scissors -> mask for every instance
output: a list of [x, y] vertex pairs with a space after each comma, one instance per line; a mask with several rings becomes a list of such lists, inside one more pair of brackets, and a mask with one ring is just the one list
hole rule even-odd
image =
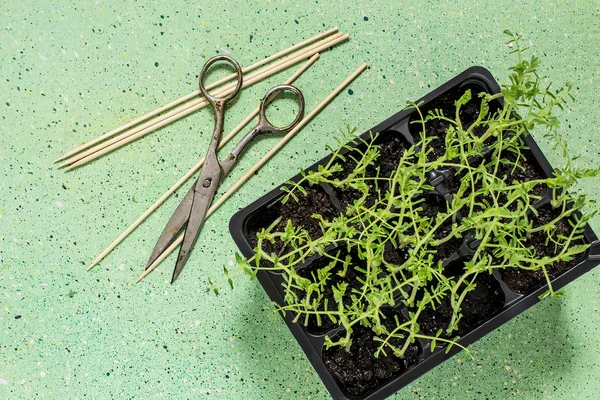
[[[259, 121], [242, 139], [234, 148], [227, 158], [220, 162], [217, 157], [217, 152], [223, 132], [225, 105], [238, 94], [242, 86], [243, 79], [241, 66], [232, 58], [224, 55], [219, 55], [208, 60], [201, 71], [199, 82], [201, 92], [213, 107], [215, 115], [215, 125], [213, 135], [199, 177], [179, 205], [165, 227], [149, 259], [146, 269], [173, 243], [181, 230], [185, 229], [184, 237], [178, 255], [171, 282], [172, 284], [180, 273], [187, 260], [205, 220], [217, 188], [228, 174], [243, 151], [252, 140], [263, 133], [283, 133], [292, 129], [300, 122], [304, 115], [304, 99], [300, 90], [290, 85], [279, 85], [269, 89], [261, 101], [259, 109]], [[234, 66], [237, 76], [237, 84], [234, 91], [224, 97], [219, 97], [209, 94], [204, 85], [206, 74], [210, 66], [219, 61], [226, 61]], [[267, 118], [265, 111], [266, 107], [276, 96], [284, 91], [288, 91], [294, 94], [299, 107], [298, 114], [292, 123], [284, 127], [277, 127], [271, 124]]]

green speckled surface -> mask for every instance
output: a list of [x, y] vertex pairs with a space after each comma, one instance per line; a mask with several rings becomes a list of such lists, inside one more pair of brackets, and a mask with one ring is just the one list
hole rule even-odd
[[[262, 309], [269, 303], [260, 286], [239, 277], [235, 291], [224, 290], [220, 297], [204, 294], [206, 277], [219, 278], [222, 264], [232, 264], [235, 247], [228, 233], [228, 221], [233, 212], [326, 154], [323, 144], [334, 144], [333, 133], [347, 123], [365, 130], [397, 111], [409, 99], [417, 98], [473, 64], [487, 66], [500, 81], [512, 61], [504, 47], [503, 29], [520, 30], [543, 60], [543, 72], [556, 82], [572, 80], [578, 101], [563, 113], [565, 132], [582, 165], [597, 165], [600, 115], [597, 98], [600, 79], [600, 8], [597, 1], [510, 1], [476, 2], [465, 0], [430, 2], [292, 2], [286, 1], [152, 2], [64, 1], [50, 2], [3, 1], [0, 7], [0, 343], [0, 398], [94, 399], [121, 398], [322, 399], [329, 395], [280, 317]], [[88, 273], [84, 267], [203, 154], [214, 122], [208, 108], [71, 173], [54, 170], [52, 162], [58, 155], [137, 116], [197, 88], [196, 75], [207, 58], [226, 50], [244, 66], [334, 25], [351, 34], [351, 41], [325, 54], [298, 82], [311, 108], [364, 60], [371, 68], [321, 114], [209, 219], [189, 262], [175, 286], [169, 285], [173, 256], [140, 284], [133, 284], [177, 200], [171, 199], [96, 268]], [[597, 269], [569, 285], [562, 300], [541, 303], [473, 345], [476, 361], [451, 359], [396, 394], [394, 399], [597, 399], [600, 388], [600, 273]], [[265, 89], [289, 76], [290, 70], [246, 90], [227, 114], [226, 126], [231, 128], [256, 106]], [[230, 184], [277, 139], [259, 141], [233, 171]], [[585, 191], [600, 200], [599, 187], [587, 184]], [[547, 142], [537, 139], [551, 160], [556, 159]]]

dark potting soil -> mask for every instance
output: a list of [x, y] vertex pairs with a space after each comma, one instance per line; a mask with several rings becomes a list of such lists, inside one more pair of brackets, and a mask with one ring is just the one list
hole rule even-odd
[[[272, 232], [280, 232], [285, 230], [288, 220], [295, 226], [300, 226], [307, 231], [312, 239], [316, 239], [322, 236], [322, 232], [318, 220], [312, 217], [315, 214], [319, 214], [326, 220], [330, 221], [339, 213], [333, 205], [324, 190], [317, 186], [313, 187], [305, 188], [307, 192], [306, 196], [297, 191], [298, 202], [292, 196], [284, 205], [279, 201], [259, 215], [249, 218], [246, 228], [249, 241], [252, 246], [256, 247], [258, 242], [257, 233], [268, 227], [280, 216], [282, 217], [281, 221], [275, 226]], [[284, 244], [280, 242], [271, 243], [267, 241], [263, 241], [263, 250], [269, 254], [274, 253], [278, 255], [284, 254], [290, 249], [286, 249]]]
[[[503, 160], [507, 161], [499, 165], [495, 175], [507, 185], [511, 185], [515, 182], [528, 182], [534, 180], [544, 179], [545, 177], [541, 172], [538, 165], [533, 162], [534, 157], [529, 150], [524, 150], [523, 153], [527, 159], [520, 157], [518, 163], [516, 154], [512, 152], [506, 151], [501, 156]], [[456, 195], [461, 185], [461, 180], [464, 179], [465, 173], [461, 171], [445, 180], [443, 186], [451, 195]], [[482, 212], [489, 206], [486, 204], [494, 204], [493, 199], [487, 195], [481, 194], [477, 196], [476, 202], [473, 208], [473, 212]], [[541, 199], [547, 192], [547, 186], [544, 184], [537, 184], [529, 192], [530, 196], [534, 195], [536, 197], [530, 197], [529, 204], [532, 205]], [[465, 184], [468, 186], [462, 195], [464, 197], [469, 196], [472, 190], [476, 191], [482, 189], [482, 182], [477, 179], [473, 188], [470, 182]], [[506, 194], [500, 193], [497, 200], [500, 206], [504, 206], [508, 200]], [[521, 200], [518, 199], [511, 202], [507, 207], [511, 211], [516, 211]], [[495, 164], [490, 162], [487, 166], [491, 174], [495, 169]], [[464, 214], [468, 214], [467, 205], [465, 209], [460, 211]]]
[[[388, 178], [395, 172], [399, 164], [400, 159], [408, 147], [406, 140], [400, 133], [393, 131], [385, 131], [378, 135], [373, 144], [379, 146], [379, 155], [376, 165], [370, 165], [367, 169], [365, 174], [367, 178], [374, 178], [365, 181], [369, 188], [369, 193], [365, 201], [365, 206], [370, 207], [374, 205], [376, 201], [388, 191], [389, 185], [386, 179], [376, 181], [375, 178]], [[335, 188], [334, 191], [344, 208], [358, 200], [362, 197], [362, 192], [356, 189], [350, 188]], [[341, 180], [347, 177], [351, 172], [355, 170], [357, 163], [352, 157], [353, 152], [350, 152], [345, 155], [346, 160], [342, 164], [342, 171], [336, 173], [333, 177]], [[355, 153], [354, 158], [360, 158], [360, 155]]]
[[[535, 158], [530, 150], [522, 150], [522, 156], [517, 158], [517, 154], [511, 151], [503, 151], [501, 155], [503, 162], [499, 165], [495, 175], [509, 186], [513, 181], [522, 182], [528, 182], [534, 180], [544, 179], [545, 177], [540, 170], [540, 168], [534, 161]], [[459, 172], [444, 181], [445, 186], [449, 193], [456, 194], [461, 185], [461, 179], [465, 176], [464, 172]], [[537, 184], [532, 188], [531, 193], [537, 196], [541, 197], [545, 194], [547, 189], [546, 185]], [[491, 174], [495, 168], [495, 163], [489, 162], [486, 167]], [[475, 186], [476, 190], [481, 187], [480, 183]], [[466, 193], [470, 193], [470, 188], [468, 188]]]
[[[455, 101], [459, 99], [467, 90], [471, 90], [471, 100], [466, 104], [462, 106], [458, 116], [464, 129], [468, 129], [477, 119], [479, 115], [481, 103], [481, 98], [477, 95], [481, 92], [485, 91], [481, 86], [474, 84], [468, 84], [449, 91], [445, 94], [441, 96], [421, 110], [424, 118], [431, 111], [438, 109], [442, 111], [444, 116], [453, 119], [455, 118], [456, 110]], [[428, 160], [433, 161], [445, 154], [446, 147], [445, 140], [447, 131], [450, 125], [450, 122], [438, 119], [429, 120], [425, 125], [425, 133], [427, 137], [434, 137], [428, 147], [433, 150], [428, 154]], [[416, 143], [420, 141], [421, 133], [423, 128], [422, 123], [410, 122], [410, 131]], [[486, 127], [480, 126], [474, 129], [473, 133], [476, 135], [482, 135]], [[412, 121], [416, 121], [421, 118], [417, 112]], [[495, 103], [489, 105], [492, 113], [495, 109]]]
[[[545, 176], [541, 172], [538, 165], [534, 163], [534, 156], [530, 150], [522, 150], [519, 158], [516, 153], [511, 151], [503, 151], [501, 155], [501, 159], [509, 161], [499, 165], [496, 176], [508, 184], [512, 184], [514, 181], [521, 182], [528, 182], [534, 180], [545, 179]], [[532, 188], [531, 193], [540, 197], [544, 196], [547, 190], [547, 186], [544, 184], [538, 184]], [[490, 166], [490, 172], [494, 167]]]
[[399, 249], [394, 247], [394, 245], [389, 241], [385, 244], [383, 257], [386, 262], [399, 266], [403, 265], [409, 258], [408, 252], [404, 249]]
[[[324, 351], [323, 359], [327, 367], [340, 383], [341, 387], [351, 396], [363, 395], [382, 386], [388, 382], [398, 377], [411, 368], [419, 363], [422, 351], [416, 343], [410, 345], [402, 358], [395, 357], [391, 349], [385, 348], [387, 355], [380, 354], [378, 358], [373, 357], [381, 343], [374, 340], [375, 335], [370, 328], [358, 326], [353, 330], [352, 344], [348, 353], [344, 347], [337, 346]], [[405, 321], [404, 316], [391, 310], [386, 314], [387, 318], [383, 322], [390, 333], [397, 326], [393, 315], [397, 315], [400, 323]], [[403, 346], [404, 339], [392, 338], [389, 343], [397, 347]]]
[[[456, 195], [462, 184], [462, 180], [466, 174], [460, 170], [459, 172], [452, 175], [447, 179], [444, 182], [445, 189], [452, 195]], [[470, 188], [466, 188], [467, 193], [470, 192]], [[469, 187], [472, 184], [468, 183]]]
[[438, 213], [444, 213], [448, 211], [448, 204], [446, 200], [440, 195], [434, 192], [428, 192], [430, 193], [425, 193], [419, 196], [424, 200], [417, 204], [421, 209], [420, 215], [431, 218], [435, 218]]
[[[446, 296], [442, 299], [441, 303], [436, 305], [435, 310], [429, 308], [421, 312], [418, 322], [422, 332], [428, 335], [435, 335], [441, 328], [444, 332], [442, 336], [448, 338], [465, 335], [488, 320], [489, 320], [501, 310], [504, 304], [504, 295], [500, 285], [493, 276], [487, 273], [479, 273], [475, 281], [475, 288], [466, 294], [464, 301], [461, 304], [461, 312], [462, 316], [458, 324], [458, 331], [454, 331], [450, 334], [445, 333], [451, 320], [453, 311], [451, 306], [450, 297], [450, 291], [446, 292]], [[464, 271], [464, 262], [459, 260], [450, 263], [445, 268], [446, 274], [458, 278]]]
[[[511, 267], [500, 270], [501, 277], [512, 291], [523, 294], [528, 293], [540, 287], [546, 283], [546, 279], [542, 270], [527, 270]], [[540, 231], [533, 233], [529, 241], [530, 245], [535, 249], [537, 256], [534, 258], [539, 259], [545, 257], [552, 257], [560, 253], [561, 248], [556, 249], [552, 243], [546, 244], [547, 233]], [[559, 261], [551, 265], [545, 267], [551, 280], [556, 278], [575, 266], [584, 254], [570, 261]], [[534, 227], [545, 225], [553, 220], [560, 214], [560, 210], [555, 210], [548, 206], [540, 207], [538, 218], [534, 217]], [[553, 236], [563, 235], [568, 237], [572, 233], [572, 228], [566, 219], [561, 219], [556, 224], [556, 230]], [[582, 239], [570, 244], [572, 245], [585, 243]]]
[[[325, 302], [327, 302], [327, 310], [337, 310], [337, 304], [334, 298], [333, 287], [344, 282], [348, 284], [343, 298], [344, 304], [351, 304], [352, 289], [360, 289], [362, 286], [360, 280], [364, 279], [364, 274], [355, 270], [356, 266], [364, 268], [363, 263], [356, 254], [351, 254], [351, 261], [344, 277], [337, 274], [343, 270], [343, 262], [338, 262], [329, 271], [330, 278], [323, 290], [323, 297], [318, 308], [319, 311], [325, 311]], [[298, 274], [314, 283], [319, 282], [318, 275], [319, 270], [325, 268], [331, 263], [332, 259], [324, 256], [313, 262], [308, 266], [298, 271]], [[323, 334], [329, 331], [338, 325], [329, 318], [325, 316], [321, 318], [320, 326], [315, 316], [310, 316], [305, 329], [308, 333], [315, 334]], [[333, 256], [337, 255], [337, 259], [345, 260], [348, 254], [345, 250], [339, 250], [339, 256], [337, 251], [330, 252]], [[293, 289], [300, 301], [305, 298], [306, 292], [297, 289]], [[299, 323], [304, 324], [304, 318], [300, 318]], [[314, 293], [312, 297], [314, 300]]]
[[[436, 253], [434, 257], [434, 261], [442, 261], [458, 251], [463, 242], [463, 238], [454, 237], [449, 240], [435, 247]], [[435, 233], [435, 239], [438, 240], [442, 239], [446, 237], [452, 233], [452, 226], [450, 222], [444, 224], [437, 229]]]
[[[441, 195], [431, 192], [433, 193], [424, 194], [423, 197], [424, 201], [418, 205], [422, 208], [421, 215], [432, 218], [434, 222], [438, 213], [446, 213], [448, 210], [448, 203]], [[433, 248], [436, 252], [434, 259], [436, 262], [441, 261], [448, 257], [458, 250], [462, 243], [462, 238], [453, 238]], [[452, 220], [450, 219], [437, 229], [434, 235], [436, 239], [442, 239], [448, 236], [452, 230]]]
[[[345, 187], [334, 187], [333, 191], [343, 207], [345, 209], [356, 201], [362, 198], [363, 194], [362, 192], [356, 189]], [[346, 159], [342, 164], [342, 171], [334, 174], [332, 178], [341, 180], [346, 178], [350, 172], [354, 171], [357, 165], [356, 161], [352, 158], [354, 152], [350, 152], [346, 155]], [[368, 185], [369, 194], [365, 200], [365, 207], [371, 207], [378, 200], [377, 193], [375, 186], [375, 181], [371, 179], [368, 179], [364, 181]], [[367, 178], [373, 178], [377, 173], [370, 167], [366, 172]], [[360, 157], [357, 155], [353, 157]]]
[[401, 158], [408, 147], [410, 147], [405, 138], [400, 133], [393, 131], [385, 131], [380, 134], [375, 141], [374, 144], [380, 146], [379, 166], [380, 172], [380, 176], [385, 177], [390, 177], [395, 172], [398, 167], [400, 158]]

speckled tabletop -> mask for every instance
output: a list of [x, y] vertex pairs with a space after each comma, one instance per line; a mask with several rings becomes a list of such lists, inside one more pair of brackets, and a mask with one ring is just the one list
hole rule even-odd
[[[471, 65], [485, 65], [500, 81], [508, 75], [506, 69], [513, 61], [504, 45], [503, 29], [521, 31], [543, 62], [542, 72], [556, 82], [573, 81], [577, 100], [562, 115], [565, 132], [582, 165], [597, 166], [600, 117], [597, 86], [600, 81], [600, 8], [596, 1], [504, 1], [368, 2], [215, 1], [123, 2], [58, 0], [53, 2], [4, 1], [0, 9], [0, 128], [0, 398], [96, 399], [119, 398], [327, 399], [329, 395], [282, 320], [265, 309], [269, 301], [259, 285], [240, 276], [233, 291], [223, 290], [219, 297], [205, 293], [207, 277], [220, 278], [223, 265], [232, 265], [236, 249], [228, 231], [229, 217], [238, 209], [325, 155], [338, 129], [349, 123], [364, 131], [399, 110], [407, 100], [420, 97]], [[309, 110], [364, 60], [371, 67], [210, 218], [183, 273], [175, 285], [169, 285], [173, 256], [140, 284], [134, 284], [162, 227], [178, 203], [171, 198], [97, 267], [86, 273], [85, 266], [194, 163], [204, 152], [213, 124], [212, 112], [207, 108], [73, 172], [56, 171], [51, 162], [64, 152], [158, 106], [196, 89], [199, 70], [208, 57], [226, 51], [245, 66], [337, 24], [352, 40], [326, 53], [297, 83], [305, 95]], [[544, 301], [472, 346], [476, 361], [453, 358], [397, 393], [394, 399], [503, 399], [511, 396], [526, 399], [597, 399], [600, 388], [600, 273], [597, 269], [569, 285], [560, 301]], [[226, 125], [231, 128], [255, 107], [264, 90], [291, 74], [287, 71], [244, 91], [227, 113]], [[257, 142], [233, 173], [231, 183], [278, 139], [272, 138]], [[537, 140], [552, 162], [554, 152], [540, 135]], [[583, 189], [600, 201], [599, 188], [589, 185]], [[597, 218], [592, 224], [597, 232], [600, 228]]]

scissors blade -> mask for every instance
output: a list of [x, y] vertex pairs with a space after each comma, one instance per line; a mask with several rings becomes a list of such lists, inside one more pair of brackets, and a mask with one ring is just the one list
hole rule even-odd
[[186, 262], [198, 236], [199, 232], [202, 227], [216, 190], [216, 186], [214, 190], [208, 190], [194, 191], [193, 200], [188, 222], [180, 249], [175, 268], [173, 274], [171, 282], [172, 283], [176, 280]]
[[145, 269], [148, 269], [154, 262], [173, 242], [176, 239], [177, 235], [186, 224], [191, 210], [194, 197], [194, 184], [185, 196], [166, 225], [152, 252]]

